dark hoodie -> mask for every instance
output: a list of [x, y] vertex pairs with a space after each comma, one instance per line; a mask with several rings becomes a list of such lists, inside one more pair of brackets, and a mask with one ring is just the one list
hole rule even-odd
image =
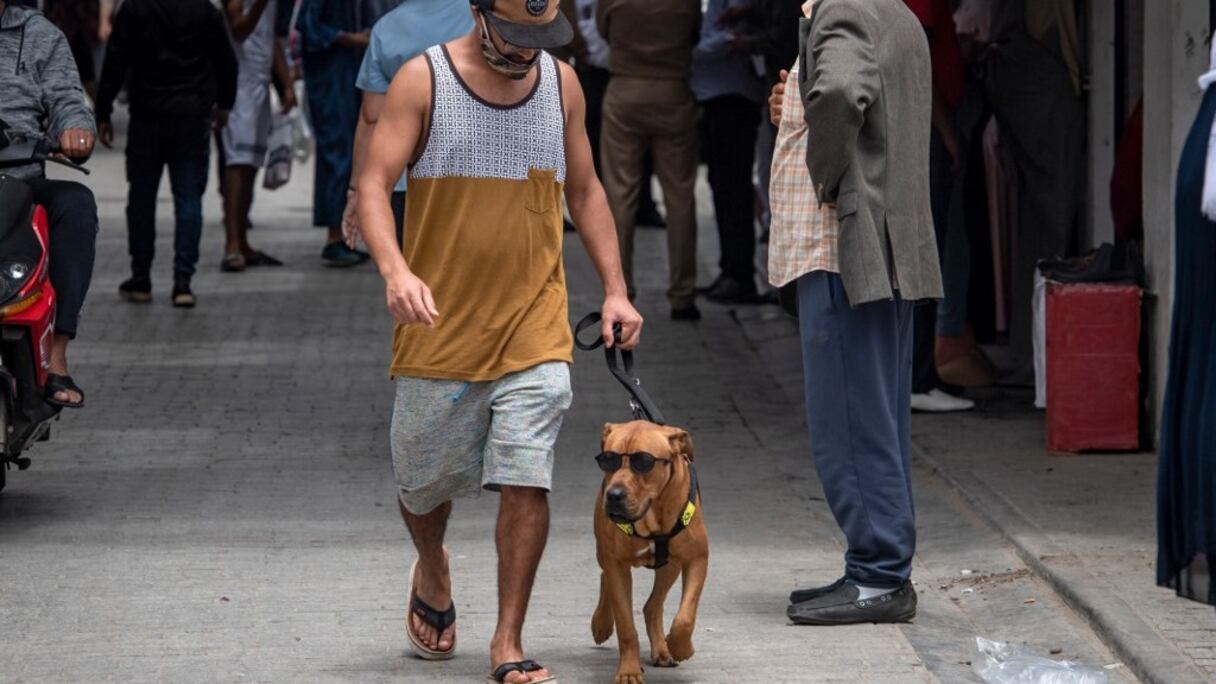
[[[0, 117], [18, 137], [29, 139], [49, 138], [57, 141], [62, 132], [68, 129], [94, 130], [93, 116], [88, 107], [68, 43], [62, 32], [40, 13], [31, 9], [9, 4], [0, 17]], [[29, 178], [42, 174], [41, 164], [5, 169], [5, 174], [20, 178]]]
[[104, 63], [97, 104], [97, 119], [109, 122], [115, 98], [125, 81], [129, 85], [130, 107], [133, 116], [208, 116], [215, 105], [229, 111], [235, 99], [237, 65], [223, 17], [209, 0], [126, 0], [115, 17]]

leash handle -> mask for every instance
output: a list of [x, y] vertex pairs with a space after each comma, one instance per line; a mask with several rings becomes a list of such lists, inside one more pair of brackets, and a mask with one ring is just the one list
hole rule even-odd
[[[666, 424], [663, 415], [642, 387], [641, 381], [633, 372], [634, 365], [632, 351], [618, 349], [617, 346], [607, 347], [599, 330], [599, 325], [603, 320], [600, 312], [592, 312], [579, 321], [575, 327], [574, 336], [576, 348], [586, 351], [592, 351], [604, 345], [606, 363], [610, 372], [625, 388], [629, 393], [631, 398], [630, 404], [635, 419], [644, 420], [661, 425]], [[584, 342], [578, 338], [583, 331], [594, 326], [598, 332], [594, 342]], [[622, 333], [621, 327], [618, 322], [613, 329], [615, 343], [620, 344]], [[620, 364], [618, 364], [618, 352], [620, 357]]]

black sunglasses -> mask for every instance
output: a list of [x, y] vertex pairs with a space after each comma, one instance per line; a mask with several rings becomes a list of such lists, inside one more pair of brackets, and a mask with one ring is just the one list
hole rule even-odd
[[596, 456], [596, 460], [601, 470], [606, 473], [614, 473], [622, 467], [622, 459], [627, 457], [629, 461], [629, 467], [636, 474], [645, 474], [651, 471], [657, 463], [664, 463], [670, 466], [670, 459], [660, 459], [647, 452], [638, 452], [626, 454], [606, 451]]

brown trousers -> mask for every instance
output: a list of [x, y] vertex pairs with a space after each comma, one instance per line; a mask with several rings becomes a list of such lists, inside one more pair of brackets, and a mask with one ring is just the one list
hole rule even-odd
[[667, 218], [670, 283], [667, 295], [672, 309], [681, 309], [693, 305], [696, 276], [696, 222], [695, 187], [697, 172], [696, 103], [686, 81], [614, 77], [609, 84], [603, 105], [601, 143], [603, 183], [618, 231], [625, 277], [631, 296], [635, 293], [633, 274], [633, 240], [640, 185], [644, 182], [643, 161], [648, 149], [653, 155], [655, 173], [662, 189]]

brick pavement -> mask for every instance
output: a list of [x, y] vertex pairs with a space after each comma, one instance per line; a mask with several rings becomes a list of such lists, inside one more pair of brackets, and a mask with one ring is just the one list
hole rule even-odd
[[[219, 274], [220, 235], [214, 192], [208, 195], [203, 257], [196, 284], [201, 306], [189, 312], [170, 309], [170, 203], [164, 195], [153, 305], [138, 307], [119, 301], [114, 290], [126, 274], [122, 157], [102, 151], [92, 164], [103, 217], [97, 273], [73, 361], [91, 406], [56, 425], [51, 441], [33, 450], [34, 469], [11, 475], [0, 509], [0, 682], [468, 682], [484, 676], [495, 605], [492, 537], [495, 496], [459, 501], [450, 529], [462, 656], [446, 664], [427, 664], [408, 657], [402, 630], [409, 550], [396, 510], [386, 441], [392, 387], [385, 377], [390, 330], [375, 270], [331, 271], [318, 263], [322, 233], [308, 227], [311, 169], [299, 168], [287, 189], [257, 196], [254, 244], [287, 260], [285, 269]], [[837, 576], [842, 545], [808, 461], [799, 406], [785, 397], [758, 350], [724, 308], [708, 307], [701, 325], [676, 325], [665, 319], [662, 234], [640, 231], [640, 296], [648, 324], [639, 367], [671, 422], [690, 428], [696, 441], [712, 547], [711, 571], [696, 635], [697, 657], [675, 670], [647, 670], [651, 682], [970, 682], [968, 641], [977, 632], [1100, 665], [1114, 660], [1094, 636], [941, 482], [917, 472], [922, 541], [916, 569], [923, 605], [915, 625], [808, 629], [786, 624], [783, 597], [794, 585]], [[597, 575], [590, 518], [598, 474], [592, 459], [602, 422], [627, 417], [623, 398], [594, 355], [579, 355], [574, 374], [576, 400], [559, 445], [551, 535], [525, 635], [530, 655], [551, 666], [567, 682], [611, 682], [616, 643], [594, 648], [588, 633]], [[574, 240], [567, 247], [574, 317], [598, 304], [590, 268]], [[703, 263], [717, 250], [710, 223], [703, 221]], [[641, 596], [649, 581], [639, 572], [634, 583]]]

